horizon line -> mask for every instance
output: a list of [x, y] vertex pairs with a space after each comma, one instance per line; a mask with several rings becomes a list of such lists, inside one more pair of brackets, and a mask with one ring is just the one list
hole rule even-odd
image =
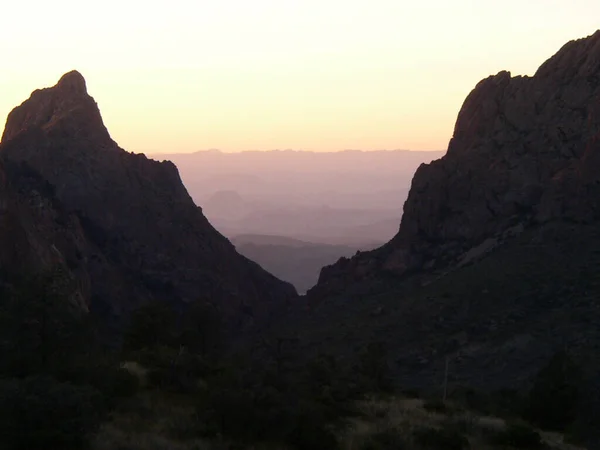
[[303, 153], [320, 154], [343, 153], [389, 153], [400, 152], [423, 153], [445, 152], [446, 150], [437, 149], [421, 150], [399, 149], [377, 149], [371, 150], [353, 149], [349, 149], [322, 151], [299, 149], [293, 149], [289, 148], [285, 149], [269, 149], [267, 150], [253, 149], [233, 151], [229, 151], [213, 148], [205, 149], [187, 152], [173, 152], [153, 150], [151, 151], [143, 151], [139, 152], [149, 155], [190, 155], [203, 153], [226, 154], [257, 153]]

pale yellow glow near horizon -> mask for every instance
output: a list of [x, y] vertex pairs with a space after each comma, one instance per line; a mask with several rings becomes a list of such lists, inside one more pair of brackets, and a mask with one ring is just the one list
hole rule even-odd
[[348, 149], [386, 149], [445, 150], [463, 99], [480, 79], [504, 69], [516, 74], [533, 74], [542, 62], [555, 53], [566, 41], [591, 35], [599, 26], [600, 4], [597, 0], [453, 0], [408, 1], [400, 0], [243, 0], [149, 1], [105, 0], [101, 2], [35, 1], [4, 4], [0, 32], [0, 121], [35, 89], [54, 84], [63, 73], [76, 68], [86, 77], [89, 92], [96, 100], [112, 137], [126, 150], [140, 152], [187, 152], [216, 147], [225, 151], [286, 148], [325, 151]]

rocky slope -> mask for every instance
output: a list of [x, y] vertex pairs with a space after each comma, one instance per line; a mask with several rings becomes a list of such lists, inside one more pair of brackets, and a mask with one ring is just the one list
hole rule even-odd
[[414, 176], [398, 235], [382, 248], [347, 259], [323, 269], [318, 284], [309, 294], [315, 300], [343, 290], [348, 283], [388, 275], [397, 276], [464, 265], [484, 255], [510, 237], [528, 228], [555, 221], [585, 223], [597, 221], [600, 211], [600, 30], [589, 37], [567, 43], [559, 52], [542, 65], [533, 77], [513, 76], [508, 72], [502, 72], [481, 81], [469, 95], [462, 106], [446, 155], [437, 161], [421, 165]]
[[568, 43], [531, 77], [512, 77], [506, 71], [480, 82], [463, 104], [446, 156], [420, 167], [415, 174], [398, 234], [383, 247], [339, 262], [322, 270], [318, 285], [307, 293], [310, 309], [295, 314], [277, 334], [299, 336], [306, 354], [331, 353], [349, 357], [374, 342], [383, 343], [388, 351], [388, 362], [399, 386], [440, 392], [448, 367], [448, 389], [473, 388], [489, 391], [503, 388], [527, 389], [535, 373], [557, 352], [566, 350], [576, 356], [583, 371], [581, 410], [590, 421], [584, 425], [597, 449], [600, 412], [600, 335], [596, 325], [600, 320], [600, 232], [600, 139], [600, 30], [588, 38]]
[[79, 223], [75, 217], [67, 212], [54, 196], [52, 187], [28, 167], [5, 162], [0, 165], [0, 249], [0, 283], [13, 282], [35, 273], [45, 273], [52, 271], [55, 275], [62, 274], [59, 278], [63, 289], [82, 310], [87, 311], [89, 306], [90, 280], [86, 273], [78, 271], [70, 272], [69, 266], [75, 268], [74, 262], [83, 253], [91, 251]]
[[83, 305], [115, 318], [121, 317], [138, 305], [153, 299], [163, 299], [183, 303], [202, 298], [216, 302], [230, 318], [256, 320], [264, 319], [296, 295], [292, 286], [279, 280], [236, 252], [234, 246], [211, 226], [187, 193], [173, 164], [167, 161], [159, 162], [123, 150], [110, 138], [94, 99], [88, 95], [84, 78], [76, 71], [64, 75], [54, 87], [34, 91], [30, 98], [9, 114], [0, 146], [0, 157], [6, 168], [2, 176], [0, 239], [2, 243], [1, 268], [6, 271], [21, 265], [25, 269], [40, 270], [59, 265], [66, 270], [74, 281], [74, 294]]

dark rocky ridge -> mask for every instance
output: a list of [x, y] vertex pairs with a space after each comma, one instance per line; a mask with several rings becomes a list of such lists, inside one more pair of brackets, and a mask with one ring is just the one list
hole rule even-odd
[[[471, 92], [461, 109], [446, 156], [419, 168], [414, 177], [398, 234], [383, 247], [339, 262], [322, 270], [319, 282], [307, 295], [311, 308], [295, 314], [293, 319], [307, 354], [332, 353], [351, 358], [352, 349], [363, 349], [370, 342], [382, 342], [388, 350], [388, 361], [399, 387], [426, 389], [440, 395], [448, 362], [448, 389], [477, 388], [487, 392], [503, 388], [527, 390], [535, 373], [557, 352], [566, 350], [578, 360], [583, 370], [581, 409], [592, 448], [598, 448], [600, 405], [600, 335], [596, 325], [600, 319], [600, 227], [600, 30], [588, 38], [568, 43], [531, 77], [511, 77], [507, 71], [485, 79]], [[293, 334], [292, 326], [277, 331], [282, 334]]]
[[420, 271], [442, 270], [469, 262], [485, 254], [505, 240], [527, 228], [554, 221], [588, 223], [596, 221], [600, 215], [600, 35], [598, 31], [589, 37], [567, 43], [560, 51], [541, 66], [533, 77], [511, 77], [510, 72], [502, 72], [481, 81], [466, 99], [459, 114], [447, 154], [439, 160], [420, 166], [414, 177], [398, 234], [382, 248], [339, 262], [322, 270], [318, 285], [308, 293], [312, 299], [321, 299], [330, 294], [342, 292], [347, 284], [384, 275], [401, 276]]
[[[0, 230], [0, 239], [13, 242], [18, 234], [6, 224], [12, 223], [25, 234], [18, 252], [2, 252], [2, 269], [22, 265], [32, 269], [43, 269], [58, 263], [63, 265], [75, 281], [77, 296], [81, 303], [115, 317], [120, 317], [138, 305], [154, 298], [184, 303], [202, 298], [215, 302], [236, 324], [243, 315], [252, 315], [254, 320], [262, 320], [297, 296], [292, 286], [279, 280], [236, 252], [234, 246], [211, 226], [184, 188], [176, 168], [170, 161], [159, 162], [123, 150], [110, 138], [95, 102], [87, 93], [84, 77], [74, 71], [63, 76], [55, 87], [34, 91], [29, 99], [9, 114], [0, 147], [0, 158], [11, 171], [3, 170], [7, 186], [3, 204], [26, 204], [24, 214], [18, 206], [9, 216], [3, 216], [4, 230]], [[46, 187], [43, 191], [27, 182], [24, 172]], [[22, 202], [15, 192], [22, 192]], [[60, 205], [58, 213], [52, 205]]]

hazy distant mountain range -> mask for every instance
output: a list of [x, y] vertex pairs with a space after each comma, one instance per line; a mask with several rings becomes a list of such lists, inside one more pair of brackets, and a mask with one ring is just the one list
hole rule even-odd
[[[215, 227], [229, 237], [241, 234], [263, 234], [302, 238], [311, 237], [328, 242], [335, 237], [342, 241], [345, 235], [350, 235], [350, 242], [356, 242], [356, 232], [368, 242], [386, 242], [396, 233], [403, 204], [407, 196], [413, 174], [419, 165], [441, 157], [443, 152], [381, 151], [304, 152], [288, 150], [282, 151], [227, 153], [214, 150], [186, 154], [156, 154], [152, 158], [172, 160], [177, 166], [183, 181], [191, 195]], [[381, 224], [389, 221], [394, 226], [388, 227]]]
[[[284, 280], [292, 282], [301, 293], [316, 282], [320, 268], [344, 256], [351, 256], [358, 250], [372, 249], [390, 240], [397, 232], [412, 176], [419, 165], [441, 157], [443, 152], [384, 151], [349, 151], [320, 153], [288, 150], [280, 151], [252, 151], [237, 153], [224, 153], [217, 150], [208, 150], [189, 154], [169, 154], [151, 155], [158, 159], [169, 159], [175, 163], [190, 194], [214, 227], [233, 241], [241, 253], [254, 260]], [[275, 242], [280, 237], [288, 238]]]

